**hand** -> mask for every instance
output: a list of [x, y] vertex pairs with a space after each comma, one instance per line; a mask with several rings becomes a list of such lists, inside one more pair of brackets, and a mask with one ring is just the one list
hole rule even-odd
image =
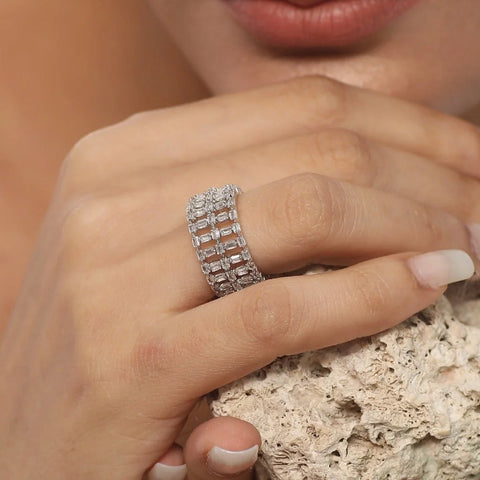
[[[468, 123], [414, 104], [319, 77], [307, 77], [172, 108], [137, 114], [118, 124], [89, 134], [75, 145], [63, 165], [56, 190], [7, 331], [0, 346], [0, 411], [0, 464], [9, 479], [140, 479], [159, 460], [169, 463], [186, 462], [190, 480], [211, 478], [211, 470], [228, 471], [224, 455], [206, 455], [215, 446], [229, 450], [245, 450], [261, 443], [255, 428], [236, 419], [214, 419], [194, 430], [183, 451], [173, 445], [191, 409], [202, 395], [270, 363], [278, 356], [325, 347], [385, 330], [430, 304], [444, 292], [446, 283], [471, 276], [471, 261], [462, 252], [436, 253], [424, 256], [417, 253], [442, 249], [461, 249], [474, 256], [469, 231], [477, 233], [480, 216], [480, 134]], [[185, 205], [190, 195], [232, 181], [246, 190], [237, 200], [240, 223], [257, 265], [263, 273], [284, 273], [313, 262], [349, 266], [324, 275], [276, 277], [214, 301], [199, 264], [186, 226]], [[249, 465], [236, 464], [247, 479]]]

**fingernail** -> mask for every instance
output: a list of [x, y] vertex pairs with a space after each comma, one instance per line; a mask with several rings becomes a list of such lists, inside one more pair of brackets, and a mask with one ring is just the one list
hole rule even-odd
[[467, 224], [467, 227], [470, 233], [471, 238], [472, 248], [476, 256], [480, 259], [480, 224], [476, 224], [472, 223], [473, 224]]
[[226, 475], [238, 473], [248, 469], [254, 464], [258, 456], [258, 444], [248, 449], [240, 451], [235, 451], [227, 450], [214, 446], [208, 453], [207, 462], [210, 469], [217, 473]]
[[172, 466], [161, 463], [156, 463], [152, 468], [149, 473], [147, 477], [148, 480], [184, 480], [186, 476], [187, 472], [187, 468], [185, 464], [178, 466]]
[[417, 279], [419, 283], [425, 287], [435, 289], [445, 285], [470, 278], [473, 274], [475, 269], [473, 261], [467, 253], [461, 250], [444, 250], [440, 251], [431, 252], [410, 258], [407, 262], [411, 270]]

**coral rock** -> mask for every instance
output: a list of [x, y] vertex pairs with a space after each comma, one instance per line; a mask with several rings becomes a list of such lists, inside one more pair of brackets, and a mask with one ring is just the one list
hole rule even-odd
[[257, 466], [257, 474], [259, 479], [286, 480], [446, 480], [480, 479], [480, 304], [478, 282], [466, 301], [451, 298], [466, 296], [464, 287], [415, 316], [381, 333], [300, 355], [281, 357], [268, 366], [219, 390], [209, 399], [213, 414], [234, 416], [253, 423], [259, 430], [263, 439], [262, 451]]

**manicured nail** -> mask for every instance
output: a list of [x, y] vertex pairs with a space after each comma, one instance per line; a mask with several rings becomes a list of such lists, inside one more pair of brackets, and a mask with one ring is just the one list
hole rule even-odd
[[476, 256], [480, 259], [480, 224], [476, 224], [472, 223], [473, 224], [467, 224], [467, 227], [470, 233], [471, 238], [472, 248]]
[[461, 250], [444, 250], [440, 251], [431, 252], [410, 258], [407, 263], [420, 284], [428, 288], [436, 289], [445, 285], [470, 278], [473, 274], [475, 269], [473, 261], [467, 253]]
[[187, 468], [185, 464], [178, 466], [172, 466], [161, 463], [156, 463], [153, 467], [148, 474], [147, 479], [150, 480], [184, 480], [186, 476], [187, 472]]
[[227, 450], [214, 446], [208, 453], [207, 461], [210, 469], [217, 473], [226, 475], [238, 473], [248, 469], [254, 464], [258, 456], [258, 444], [248, 449], [240, 451], [235, 451]]

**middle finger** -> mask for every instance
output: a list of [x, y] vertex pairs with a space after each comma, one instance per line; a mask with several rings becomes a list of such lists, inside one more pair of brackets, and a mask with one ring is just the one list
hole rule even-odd
[[[266, 183], [299, 173], [313, 172], [356, 184], [392, 192], [436, 208], [442, 209], [458, 217], [465, 222], [478, 222], [480, 218], [480, 181], [413, 153], [400, 150], [365, 139], [354, 132], [342, 129], [324, 129], [317, 133], [288, 138], [283, 140], [245, 149], [203, 161], [177, 167], [164, 172], [164, 183], [163, 194], [168, 197], [173, 208], [171, 212], [181, 212], [185, 192], [196, 193], [213, 185], [231, 183], [233, 179], [246, 191]], [[184, 222], [183, 215], [178, 214], [178, 225]]]

